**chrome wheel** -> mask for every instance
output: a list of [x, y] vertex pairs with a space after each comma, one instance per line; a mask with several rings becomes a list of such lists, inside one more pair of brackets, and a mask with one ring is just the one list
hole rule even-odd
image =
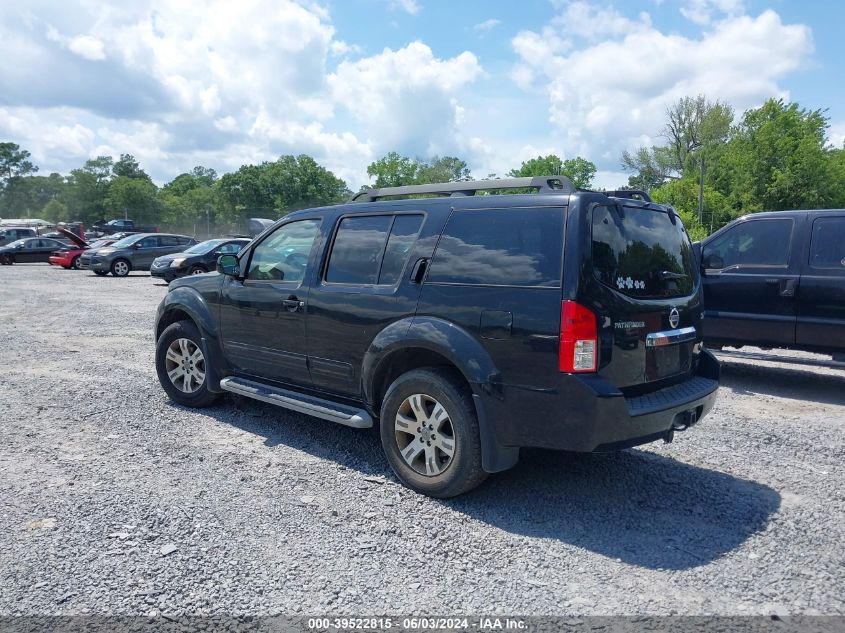
[[198, 267], [191, 270], [190, 275], [197, 275], [204, 274], [206, 271], [201, 268], [198, 268]]
[[206, 373], [205, 360], [201, 350], [194, 342], [186, 338], [177, 338], [169, 345], [165, 357], [165, 368], [168, 376], [173, 385], [183, 393], [193, 393], [203, 385]]
[[113, 270], [114, 274], [121, 277], [127, 275], [129, 272], [129, 267], [127, 263], [121, 260], [116, 262], [115, 262], [113, 266]]
[[405, 399], [399, 407], [395, 421], [395, 438], [404, 461], [417, 473], [428, 476], [440, 475], [449, 467], [453, 459], [456, 445], [454, 431], [448, 412], [437, 400], [425, 394], [413, 394]]

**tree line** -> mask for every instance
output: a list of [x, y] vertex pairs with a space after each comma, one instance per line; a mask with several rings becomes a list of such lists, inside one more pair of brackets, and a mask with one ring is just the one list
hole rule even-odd
[[[807, 110], [796, 104], [773, 99], [744, 113], [737, 121], [731, 105], [701, 96], [682, 98], [667, 109], [661, 144], [622, 153], [622, 166], [630, 174], [627, 187], [647, 190], [656, 201], [674, 205], [681, 213], [692, 237], [699, 238], [741, 215], [755, 211], [801, 208], [845, 207], [845, 148], [831, 147], [827, 140], [829, 120], [824, 110]], [[68, 174], [39, 175], [28, 151], [9, 141], [0, 145], [0, 218], [27, 217], [56, 222], [83, 221], [87, 226], [98, 220], [127, 217], [141, 224], [198, 235], [244, 231], [247, 217], [279, 217], [294, 210], [343, 202], [352, 194], [345, 182], [308, 155], [281, 155], [277, 160], [241, 166], [238, 170], [220, 176], [214, 169], [198, 166], [158, 187], [131, 154], [94, 157]], [[392, 151], [369, 165], [367, 171], [375, 187], [471, 180], [472, 175], [466, 161], [454, 156], [408, 157]], [[581, 156], [565, 160], [554, 154], [533, 158], [508, 171], [505, 176], [566, 175], [580, 188], [592, 188], [596, 172], [595, 164]]]
[[661, 132], [662, 144], [622, 153], [622, 167], [630, 173], [628, 187], [647, 190], [657, 202], [671, 204], [679, 210], [691, 235], [697, 240], [738, 217], [759, 211], [845, 207], [845, 147], [834, 147], [828, 141], [829, 118], [824, 110], [812, 110], [778, 99], [770, 99], [758, 108], [746, 110], [737, 120], [733, 109], [728, 103], [708, 100], [704, 95], [679, 99], [667, 109], [665, 125]]

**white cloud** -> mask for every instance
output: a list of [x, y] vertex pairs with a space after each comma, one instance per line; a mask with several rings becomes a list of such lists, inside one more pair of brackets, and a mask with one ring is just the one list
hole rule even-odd
[[829, 130], [828, 135], [829, 142], [837, 148], [841, 148], [845, 147], [845, 121], [832, 124]]
[[415, 15], [419, 13], [421, 9], [420, 4], [415, 0], [389, 0], [389, 5], [391, 9], [404, 11], [411, 15]]
[[460, 108], [454, 96], [481, 74], [482, 69], [475, 55], [466, 51], [450, 59], [437, 59], [427, 45], [418, 41], [398, 50], [385, 49], [382, 53], [353, 62], [344, 61], [339, 64], [335, 73], [328, 76], [328, 84], [335, 102], [350, 112], [362, 127], [376, 152], [393, 149], [415, 152], [429, 152], [430, 148], [450, 137], [460, 117]]
[[59, 43], [75, 54], [85, 59], [93, 61], [105, 60], [106, 56], [104, 50], [104, 43], [100, 40], [90, 35], [80, 35], [73, 37], [68, 37], [62, 34], [55, 28], [51, 26], [47, 29], [46, 35], [48, 40]]
[[490, 31], [501, 23], [500, 19], [490, 18], [474, 25], [473, 28], [474, 30], [483, 32]]
[[713, 17], [713, 13], [717, 12], [731, 16], [739, 15], [744, 12], [744, 0], [686, 0], [685, 4], [681, 7], [680, 12], [683, 16], [695, 23], [701, 25], [706, 25], [710, 23]]
[[[542, 33], [522, 32], [511, 42], [521, 61], [516, 71], [517, 84], [544, 91], [549, 101], [549, 118], [561, 135], [568, 154], [588, 157], [601, 167], [617, 166], [622, 150], [642, 142], [642, 137], [657, 134], [663, 123], [666, 106], [683, 96], [703, 94], [730, 102], [740, 111], [758, 104], [770, 96], [783, 96], [778, 80], [800, 67], [812, 50], [811, 33], [804, 25], [785, 25], [776, 13], [767, 10], [755, 18], [745, 15], [724, 19], [696, 38], [664, 33], [652, 26], [648, 16], [641, 16], [634, 22], [611, 10], [594, 8], [582, 2], [566, 5], [563, 20], [580, 15], [585, 21], [601, 13], [612, 37], [602, 37], [599, 29], [590, 35], [596, 40], [580, 48], [559, 37], [545, 38]], [[557, 17], [546, 28], [556, 31]]]

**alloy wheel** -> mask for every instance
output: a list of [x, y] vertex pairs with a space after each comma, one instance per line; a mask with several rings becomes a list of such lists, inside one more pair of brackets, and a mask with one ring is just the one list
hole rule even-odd
[[120, 276], [124, 276], [128, 274], [129, 270], [128, 263], [121, 261], [119, 261], [114, 264], [114, 273]]
[[395, 421], [395, 437], [401, 455], [405, 462], [417, 473], [428, 476], [436, 476], [442, 474], [451, 464], [454, 456], [456, 443], [454, 429], [446, 409], [434, 398], [425, 394], [413, 394], [405, 399], [399, 407]]
[[204, 355], [199, 347], [192, 340], [185, 338], [177, 338], [169, 345], [165, 356], [165, 368], [168, 376], [173, 385], [183, 393], [193, 393], [202, 386], [205, 380], [206, 372]]

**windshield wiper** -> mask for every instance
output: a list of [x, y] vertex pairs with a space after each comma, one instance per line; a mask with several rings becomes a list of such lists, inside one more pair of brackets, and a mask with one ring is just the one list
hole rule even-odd
[[689, 277], [689, 275], [682, 273], [677, 273], [669, 271], [662, 271], [658, 273], [658, 278], [661, 280], [677, 279], [681, 279]]

